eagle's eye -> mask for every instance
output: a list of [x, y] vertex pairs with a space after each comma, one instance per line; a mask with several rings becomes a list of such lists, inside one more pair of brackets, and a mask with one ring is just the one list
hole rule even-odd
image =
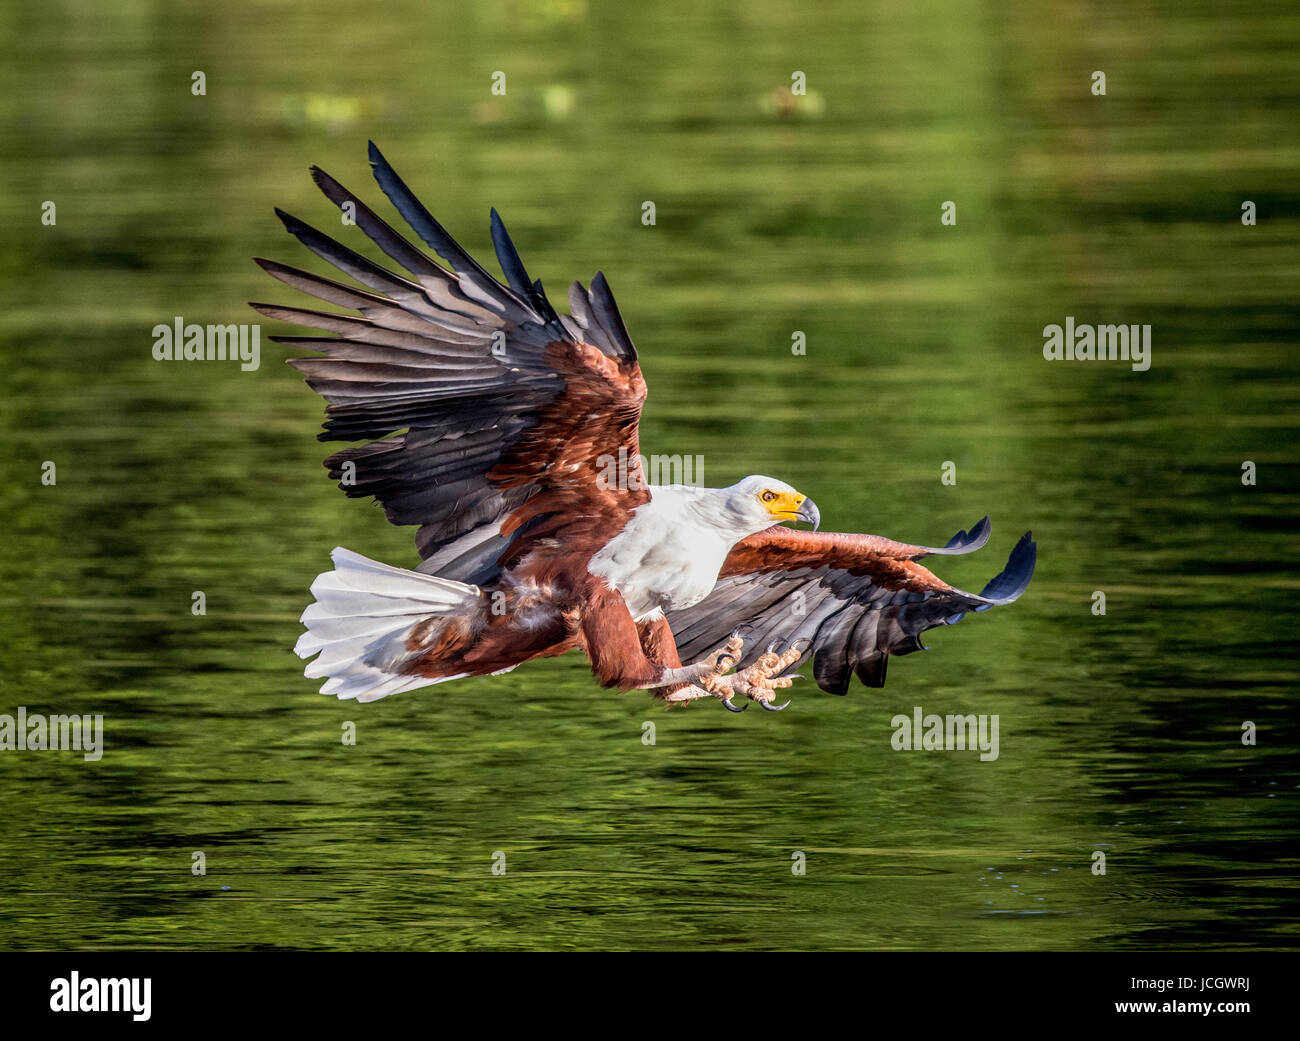
[[776, 499], [776, 493], [770, 490], [766, 490], [761, 493], [761, 500], [765, 503], [770, 503]]

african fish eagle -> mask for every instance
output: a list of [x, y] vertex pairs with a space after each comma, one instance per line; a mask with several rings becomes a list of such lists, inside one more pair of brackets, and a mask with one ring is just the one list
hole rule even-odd
[[[324, 356], [290, 360], [328, 404], [321, 440], [366, 442], [331, 455], [324, 463], [347, 496], [377, 498], [394, 525], [419, 525], [415, 540], [423, 562], [411, 571], [335, 548], [334, 569], [316, 577], [295, 652], [310, 661], [304, 675], [325, 680], [320, 692], [365, 701], [461, 677], [508, 672], [526, 661], [582, 648], [605, 687], [648, 690], [669, 704], [713, 696], [736, 712], [738, 695], [775, 711], [775, 691], [792, 684], [791, 670], [811, 657], [815, 681], [826, 691], [844, 695], [854, 674], [869, 687], [883, 686], [888, 658], [922, 649], [922, 632], [1020, 597], [1033, 573], [1037, 545], [1025, 533], [1002, 572], [977, 595], [951, 587], [918, 563], [923, 556], [971, 553], [989, 539], [988, 517], [934, 549], [870, 535], [817, 532], [820, 514], [812, 501], [782, 480], [752, 475], [727, 488], [647, 485], [638, 444], [638, 420], [647, 394], [637, 355], [603, 273], [569, 288], [570, 315], [557, 315], [538, 281], [531, 280], [496, 210], [491, 213], [491, 236], [506, 283], [500, 283], [464, 251], [422, 205], [372, 143], [368, 155], [379, 186], [411, 229], [449, 266], [442, 267], [319, 167], [310, 171], [320, 189], [404, 274], [376, 263], [291, 215], [276, 211], [289, 233], [364, 289], [261, 258], [256, 263], [281, 282], [354, 314], [254, 303], [262, 315], [331, 334], [271, 338]], [[628, 460], [626, 479], [609, 481], [606, 463], [612, 457]], [[779, 526], [791, 521], [811, 522], [812, 531]]]

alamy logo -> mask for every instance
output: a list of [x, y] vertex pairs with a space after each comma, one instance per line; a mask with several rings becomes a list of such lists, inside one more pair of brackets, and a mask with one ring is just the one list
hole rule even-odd
[[1073, 316], [1067, 316], [1064, 326], [1053, 324], [1043, 328], [1043, 355], [1046, 360], [1089, 361], [1132, 361], [1131, 368], [1135, 371], [1147, 371], [1151, 363], [1151, 325], [1076, 325]]
[[996, 761], [999, 755], [999, 716], [995, 714], [945, 715], [925, 714], [921, 706], [915, 706], [911, 716], [900, 714], [893, 717], [890, 724], [894, 731], [890, 743], [895, 750], [957, 751], [978, 749], [980, 761]]
[[703, 483], [703, 456], [661, 455], [630, 455], [626, 447], [619, 447], [617, 456], [604, 454], [596, 459], [597, 487], [601, 490], [643, 490], [651, 486], [675, 484], [701, 487]]
[[0, 751], [50, 750], [54, 751], [83, 750], [85, 761], [98, 761], [103, 755], [103, 715], [29, 714], [25, 706], [19, 706], [16, 715], [0, 714]]
[[244, 371], [258, 370], [260, 363], [260, 326], [244, 324], [206, 325], [185, 322], [182, 316], [175, 316], [173, 325], [158, 324], [150, 331], [154, 338], [152, 356], [157, 361], [192, 361], [197, 360], [240, 361], [240, 368]]
[[55, 1012], [131, 1012], [133, 1021], [143, 1022], [151, 1018], [151, 978], [103, 978], [89, 977], [83, 980], [75, 970], [68, 978], [57, 978], [51, 981], [50, 1009]]

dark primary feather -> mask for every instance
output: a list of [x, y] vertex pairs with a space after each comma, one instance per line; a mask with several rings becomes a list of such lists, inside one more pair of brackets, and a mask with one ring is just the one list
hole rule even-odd
[[368, 146], [372, 171], [380, 187], [398, 211], [420, 238], [451, 266], [459, 274], [471, 275], [472, 284], [488, 283], [503, 289], [445, 230], [432, 216], [387, 161], [371, 141]]
[[511, 288], [530, 302], [538, 312], [549, 320], [559, 320], [546, 297], [540, 279], [531, 281], [515, 247], [496, 209], [490, 210], [492, 239], [497, 258]]
[[968, 531], [962, 530], [955, 534], [943, 548], [929, 548], [925, 550], [926, 555], [963, 554], [972, 552], [981, 548], [987, 543], [991, 532], [990, 518], [986, 515]]
[[490, 211], [491, 235], [498, 260], [511, 288], [522, 295], [527, 296], [532, 293], [532, 283], [515, 247], [506, 230], [497, 210], [493, 207]]

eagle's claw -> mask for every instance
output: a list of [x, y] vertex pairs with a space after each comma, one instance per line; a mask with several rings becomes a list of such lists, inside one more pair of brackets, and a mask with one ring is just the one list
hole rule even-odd
[[803, 655], [797, 644], [781, 653], [776, 653], [775, 648], [782, 645], [775, 641], [753, 664], [732, 674], [726, 675], [727, 670], [742, 659], [743, 641], [738, 628], [721, 648], [688, 669], [697, 676], [694, 680], [665, 696], [669, 703], [680, 703], [708, 696], [717, 697], [728, 711], [738, 713], [748, 709], [748, 702], [737, 706], [732, 699], [740, 694], [752, 701], [756, 701], [767, 711], [781, 711], [789, 705], [789, 701], [779, 705], [773, 704], [775, 690], [791, 686], [795, 677], [778, 675]]
[[730, 669], [740, 660], [744, 643], [740, 636], [733, 634], [723, 646], [711, 656], [703, 660], [713, 676], [718, 676]]
[[787, 668], [794, 664], [802, 655], [802, 650], [791, 648], [779, 654], [770, 649], [760, 656], [753, 664], [730, 675], [713, 677], [707, 684], [710, 690], [728, 699], [735, 694], [739, 694], [759, 703], [766, 711], [781, 711], [788, 705], [789, 701], [779, 706], [774, 704], [774, 691], [791, 686], [795, 677], [779, 675]]

